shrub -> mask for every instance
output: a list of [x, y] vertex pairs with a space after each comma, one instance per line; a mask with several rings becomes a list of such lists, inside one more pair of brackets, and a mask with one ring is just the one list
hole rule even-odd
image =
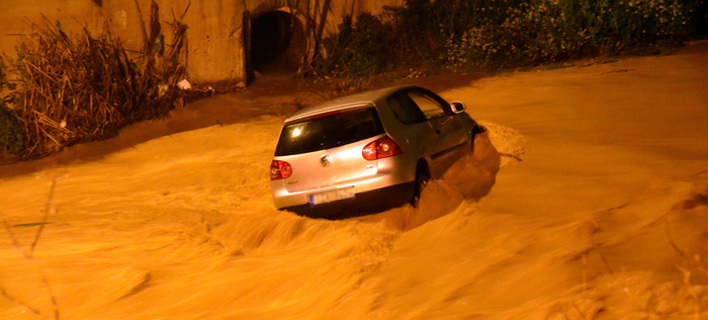
[[347, 76], [360, 77], [367, 77], [381, 72], [390, 65], [393, 54], [393, 46], [387, 41], [390, 40], [391, 25], [383, 21], [380, 16], [376, 16], [369, 13], [362, 13], [355, 21], [347, 15], [339, 26], [339, 33], [327, 39], [325, 46], [328, 56], [322, 57], [318, 60], [319, 65], [318, 69], [320, 73], [326, 75], [334, 73], [339, 73]]
[[18, 118], [13, 110], [3, 106], [0, 106], [0, 150], [4, 153], [12, 155], [18, 154], [24, 150], [24, 144], [22, 130], [19, 123]]
[[[359, 16], [355, 22], [348, 18], [340, 27], [340, 33], [331, 38], [339, 40], [326, 42], [328, 51], [346, 52], [350, 49], [371, 49], [364, 54], [350, 53], [358, 58], [342, 58], [347, 54], [332, 56], [343, 63], [333, 63], [324, 59], [318, 61], [326, 69], [340, 74], [357, 75], [357, 70], [378, 71], [424, 64], [456, 71], [517, 67], [567, 59], [588, 54], [600, 54], [678, 44], [696, 30], [693, 25], [700, 25], [695, 10], [703, 5], [703, 0], [447, 0], [406, 0], [402, 7], [386, 7], [386, 13], [379, 16]], [[358, 41], [357, 47], [348, 45]]]
[[15, 103], [16, 97], [14, 93], [15, 85], [8, 80], [6, 72], [7, 68], [3, 60], [0, 56], [0, 150], [4, 153], [13, 155], [19, 153], [24, 150], [24, 143], [22, 131], [18, 118], [14, 110], [10, 109], [10, 105]]

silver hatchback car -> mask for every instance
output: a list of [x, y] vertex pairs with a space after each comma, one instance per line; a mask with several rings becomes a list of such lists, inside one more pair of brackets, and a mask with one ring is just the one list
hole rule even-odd
[[415, 206], [428, 179], [440, 177], [460, 156], [472, 151], [474, 136], [481, 128], [464, 112], [465, 106], [459, 102], [449, 103], [431, 91], [417, 86], [403, 86], [365, 92], [332, 100], [322, 104], [300, 110], [284, 122], [270, 169], [270, 176], [273, 199], [276, 207], [312, 217], [336, 217], [383, 210], [409, 203]]

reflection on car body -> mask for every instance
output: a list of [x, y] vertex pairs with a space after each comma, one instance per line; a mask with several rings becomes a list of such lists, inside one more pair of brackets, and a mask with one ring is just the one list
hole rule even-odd
[[477, 123], [468, 116], [462, 103], [449, 103], [431, 91], [417, 86], [402, 86], [370, 91], [340, 98], [300, 110], [285, 121], [270, 169], [272, 195], [276, 207], [310, 216], [330, 216], [355, 208], [385, 208], [399, 206], [409, 203], [416, 205], [422, 190], [429, 178], [438, 178], [459, 156], [471, 151], [474, 135], [477, 131]]

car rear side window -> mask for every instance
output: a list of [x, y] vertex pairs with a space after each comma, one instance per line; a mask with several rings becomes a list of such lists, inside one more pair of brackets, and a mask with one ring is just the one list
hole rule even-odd
[[445, 111], [442, 105], [437, 101], [431, 97], [427, 95], [417, 92], [413, 91], [409, 93], [409, 96], [415, 103], [423, 113], [426, 119], [432, 119], [444, 115]]
[[426, 90], [415, 89], [396, 92], [387, 99], [387, 103], [394, 114], [402, 123], [407, 124], [417, 123], [444, 116], [449, 107], [443, 99], [433, 93]]
[[407, 124], [417, 123], [422, 122], [426, 120], [424, 113], [420, 110], [416, 104], [406, 92], [398, 92], [387, 99], [387, 103], [395, 115], [402, 123]]
[[275, 156], [282, 156], [305, 153], [332, 148], [352, 143], [384, 133], [384, 131], [374, 107], [370, 108], [339, 112], [294, 123], [285, 125], [282, 131], [275, 152]]

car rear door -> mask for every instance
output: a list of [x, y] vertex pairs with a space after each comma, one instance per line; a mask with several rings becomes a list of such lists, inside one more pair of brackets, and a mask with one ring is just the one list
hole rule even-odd
[[465, 128], [460, 119], [454, 116], [448, 104], [443, 99], [431, 92], [423, 89], [410, 89], [405, 92], [405, 97], [398, 97], [399, 100], [409, 99], [413, 106], [419, 110], [423, 118], [426, 125], [421, 132], [417, 134], [417, 137], [422, 153], [430, 158], [433, 171], [433, 175], [439, 175], [457, 159], [458, 159], [467, 144], [467, 133]]

